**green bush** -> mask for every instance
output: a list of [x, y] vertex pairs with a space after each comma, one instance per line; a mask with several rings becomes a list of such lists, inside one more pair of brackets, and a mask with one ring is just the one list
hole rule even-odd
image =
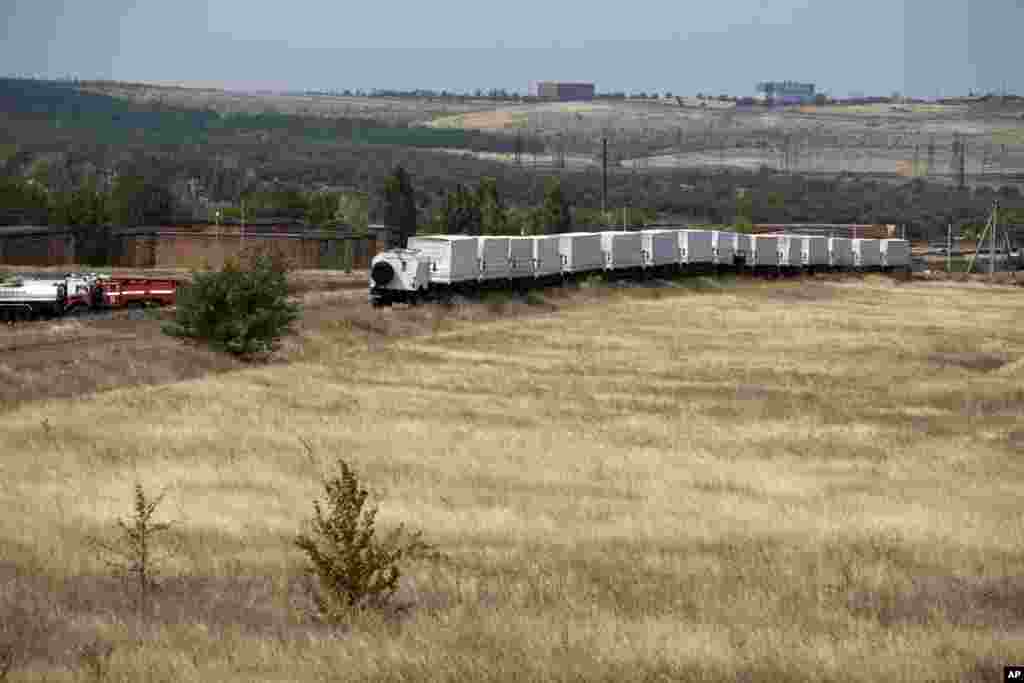
[[399, 564], [405, 560], [436, 555], [432, 547], [421, 540], [421, 532], [412, 533], [406, 539], [404, 527], [400, 525], [384, 540], [377, 538], [375, 525], [376, 507], [366, 507], [367, 492], [347, 464], [339, 458], [340, 476], [325, 479], [323, 483], [326, 493], [326, 510], [314, 499], [315, 516], [311, 521], [311, 534], [298, 534], [294, 543], [305, 552], [312, 565], [306, 570], [318, 581], [312, 593], [320, 616], [327, 623], [341, 623], [356, 610], [383, 607], [397, 589], [400, 576]]
[[254, 256], [246, 267], [230, 261], [220, 272], [194, 273], [192, 282], [179, 290], [175, 321], [165, 326], [163, 331], [174, 336], [194, 338], [209, 343], [212, 347], [238, 355], [246, 355], [273, 350], [282, 336], [288, 333], [299, 314], [299, 308], [287, 299], [287, 267], [281, 259], [265, 253], [261, 253]]
[[524, 299], [526, 304], [532, 306], [539, 306], [547, 303], [542, 294], [531, 290], [527, 292]]

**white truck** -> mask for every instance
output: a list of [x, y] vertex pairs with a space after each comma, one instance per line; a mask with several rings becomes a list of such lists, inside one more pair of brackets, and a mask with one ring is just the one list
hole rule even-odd
[[422, 251], [415, 249], [390, 249], [376, 255], [373, 259], [370, 270], [370, 302], [375, 306], [388, 305], [394, 302], [416, 303], [426, 295], [430, 287], [432, 262]]

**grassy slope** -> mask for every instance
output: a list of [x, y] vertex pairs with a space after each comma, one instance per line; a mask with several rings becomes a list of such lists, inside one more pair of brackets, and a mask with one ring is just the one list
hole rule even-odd
[[[0, 416], [0, 569], [6, 598], [39, 615], [60, 615], [52, 641], [36, 640], [41, 658], [18, 677], [72, 680], [59, 666], [82, 667], [66, 648], [97, 635], [115, 644], [108, 680], [655, 680], [991, 680], [1024, 649], [1020, 454], [1024, 444], [1024, 333], [1012, 324], [1024, 311], [1020, 290], [921, 284], [900, 286], [874, 278], [863, 284], [744, 284], [722, 290], [608, 298], [546, 316], [473, 325], [432, 319], [434, 334], [384, 346], [365, 334], [375, 319], [340, 325], [307, 340], [304, 361], [163, 387], [122, 390], [80, 400], [30, 404]], [[317, 491], [315, 476], [334, 454], [346, 456], [382, 498], [381, 523], [411, 522], [440, 544], [450, 562], [413, 568], [399, 596], [413, 607], [402, 617], [358, 622], [346, 635], [331, 638], [301, 617], [297, 553], [287, 545]], [[128, 604], [84, 547], [84, 537], [128, 511], [134, 473], [150, 488], [169, 487], [162, 517], [177, 520], [180, 551], [159, 601], [155, 629], [138, 631]], [[381, 316], [441, 316], [437, 310], [387, 311]], [[315, 457], [306, 458], [299, 436], [314, 445]]]

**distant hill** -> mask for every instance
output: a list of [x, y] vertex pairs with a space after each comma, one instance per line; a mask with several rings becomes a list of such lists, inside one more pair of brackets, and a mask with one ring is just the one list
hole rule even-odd
[[[234, 139], [246, 143], [290, 140], [294, 142], [319, 143], [330, 142], [360, 145], [382, 144], [409, 147], [453, 147], [490, 151], [511, 151], [514, 143], [507, 138], [480, 132], [454, 129], [434, 129], [387, 124], [369, 117], [331, 118], [290, 114], [273, 111], [220, 112], [210, 108], [182, 106], [192, 96], [210, 91], [167, 90], [134, 84], [109, 84], [109, 88], [120, 93], [133, 92], [144, 101], [98, 93], [94, 83], [85, 88], [63, 82], [10, 79], [0, 79], [0, 111], [10, 135], [21, 124], [27, 124], [36, 138], [41, 134], [37, 124], [47, 124], [63, 138], [76, 132], [87, 133], [93, 143], [114, 145], [137, 143], [161, 145], [200, 145]], [[153, 92], [179, 92], [178, 97], [153, 96]], [[19, 134], [18, 141], [31, 144], [32, 139]]]

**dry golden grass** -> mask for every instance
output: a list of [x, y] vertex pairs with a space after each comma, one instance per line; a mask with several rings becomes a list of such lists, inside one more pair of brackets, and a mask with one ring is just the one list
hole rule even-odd
[[1015, 128], [997, 129], [992, 132], [992, 140], [994, 144], [1009, 145], [1024, 145], [1024, 127]]
[[525, 126], [527, 119], [527, 113], [512, 111], [505, 111], [498, 110], [492, 111], [471, 112], [434, 119], [427, 124], [429, 127], [483, 130], [498, 130]]
[[[80, 399], [27, 404], [0, 415], [0, 605], [38, 631], [22, 643], [27, 663], [12, 675], [15, 680], [217, 681], [414, 680], [992, 681], [1024, 651], [1024, 537], [1020, 501], [1024, 446], [1024, 298], [1019, 290], [868, 280], [860, 282], [741, 283], [720, 289], [632, 290], [529, 318], [448, 321], [441, 308], [383, 311], [321, 327], [306, 339], [299, 364], [260, 367], [173, 385], [123, 389]], [[408, 608], [358, 620], [343, 632], [331, 633], [310, 622], [300, 576], [301, 558], [289, 541], [310, 512], [319, 473], [339, 454], [381, 495], [381, 524], [410, 523], [449, 556], [445, 562], [411, 567], [398, 598]], [[160, 519], [175, 520], [177, 549], [147, 628], [135, 623], [129, 599], [86, 549], [85, 539], [129, 512], [135, 477], [151, 491], [168, 490]], [[376, 342], [373, 333], [405, 315], [434, 316], [431, 335]], [[113, 644], [109, 662], [83, 655], [80, 645]], [[315, 458], [307, 458], [299, 436], [315, 446]]]

